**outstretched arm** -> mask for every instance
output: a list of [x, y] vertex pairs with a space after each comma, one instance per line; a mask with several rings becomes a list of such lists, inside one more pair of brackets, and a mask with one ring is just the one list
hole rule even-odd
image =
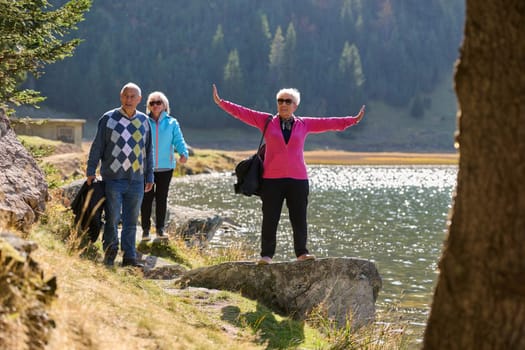
[[213, 98], [215, 103], [222, 109], [229, 114], [247, 124], [262, 130], [266, 124], [266, 121], [268, 117], [268, 113], [261, 112], [253, 110], [226, 100], [222, 100], [219, 96], [216, 85], [212, 83], [213, 91]]
[[307, 122], [308, 128], [308, 133], [319, 133], [329, 131], [341, 131], [360, 122], [360, 120], [364, 117], [365, 111], [365, 105], [363, 105], [357, 115], [353, 116], [337, 117], [302, 117], [302, 120]]

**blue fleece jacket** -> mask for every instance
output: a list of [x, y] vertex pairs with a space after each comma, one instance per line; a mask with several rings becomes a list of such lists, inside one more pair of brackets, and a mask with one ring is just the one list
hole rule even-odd
[[174, 117], [170, 116], [164, 111], [156, 121], [150, 117], [149, 120], [152, 134], [153, 156], [154, 170], [160, 170], [175, 169], [176, 165], [176, 159], [174, 154], [175, 150], [179, 155], [184, 155], [187, 159], [189, 156], [187, 146], [178, 122]]
[[126, 179], [136, 181], [145, 181], [149, 183], [153, 183], [153, 155], [151, 133], [151, 129], [147, 116], [143, 113], [137, 111], [133, 117], [127, 118], [119, 108], [106, 112], [99, 120], [96, 135], [91, 147], [88, 158], [86, 176], [94, 176], [100, 161], [100, 172], [103, 179]]

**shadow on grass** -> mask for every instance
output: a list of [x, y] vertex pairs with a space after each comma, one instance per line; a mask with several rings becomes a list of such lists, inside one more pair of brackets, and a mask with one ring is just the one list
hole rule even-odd
[[286, 318], [280, 320], [275, 317], [271, 310], [257, 302], [256, 311], [252, 312], [241, 313], [239, 307], [230, 305], [222, 308], [222, 315], [221, 319], [226, 321], [237, 327], [252, 329], [253, 333], [256, 334], [258, 343], [267, 345], [266, 349], [286, 349], [293, 348], [303, 343], [305, 338], [304, 333], [304, 322], [296, 321]]

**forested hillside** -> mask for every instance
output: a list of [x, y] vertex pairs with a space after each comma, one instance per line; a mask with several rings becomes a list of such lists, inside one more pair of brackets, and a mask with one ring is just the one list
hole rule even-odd
[[[211, 99], [211, 85], [214, 81], [219, 87], [221, 96], [257, 109], [274, 111], [274, 93], [281, 87], [297, 87], [304, 96], [297, 115], [346, 115], [356, 113], [362, 104], [370, 106], [361, 126], [337, 135], [342, 139], [357, 140], [352, 147], [379, 150], [383, 148], [423, 150], [431, 148], [424, 142], [434, 142], [438, 149], [452, 149], [452, 135], [455, 124], [455, 101], [450, 93], [445, 100], [437, 100], [433, 95], [439, 85], [448, 89], [462, 36], [464, 17], [464, 0], [255, 0], [145, 0], [111, 1], [95, 0], [92, 8], [73, 36], [86, 40], [78, 47], [74, 56], [47, 68], [45, 76], [26, 85], [41, 91], [48, 98], [44, 106], [95, 122], [104, 111], [118, 105], [118, 92], [124, 83], [132, 80], [142, 87], [145, 95], [154, 90], [165, 91], [172, 104], [172, 111], [184, 128], [237, 127], [239, 123], [218, 110]], [[410, 142], [395, 141], [387, 134], [394, 123], [414, 138]], [[433, 132], [442, 123], [445, 133], [433, 141]]]

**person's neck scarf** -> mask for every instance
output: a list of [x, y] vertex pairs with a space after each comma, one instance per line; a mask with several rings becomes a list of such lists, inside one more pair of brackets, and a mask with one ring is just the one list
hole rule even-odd
[[281, 118], [281, 124], [282, 130], [291, 130], [294, 122], [294, 118], [292, 117], [288, 118], [285, 118], [287, 119]]

